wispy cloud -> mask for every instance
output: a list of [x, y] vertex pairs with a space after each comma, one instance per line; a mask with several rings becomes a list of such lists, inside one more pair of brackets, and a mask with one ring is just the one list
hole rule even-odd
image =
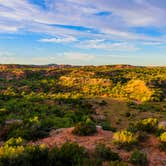
[[52, 43], [68, 43], [77, 41], [78, 40], [74, 37], [70, 36], [66, 37], [61, 38], [63, 37], [57, 38], [59, 37], [53, 38], [48, 38], [40, 39], [39, 41], [43, 42]]
[[4, 32], [2, 33], [7, 32], [14, 32], [18, 31], [18, 27], [16, 26], [0, 25], [0, 33]]
[[112, 42], [112, 43], [108, 41], [102, 40], [87, 40], [89, 41], [84, 41], [79, 43], [77, 46], [81, 48], [94, 49], [100, 49], [112, 51], [136, 51], [140, 49], [138, 48], [134, 45], [130, 43], [124, 42]]
[[[87, 0], [80, 1], [70, 0], [63, 0], [59, 1], [55, 0], [46, 0], [45, 3], [47, 10], [45, 10], [36, 4], [32, 4], [27, 0], [6, 0], [4, 1], [0, 1], [0, 24], [3, 30], [7, 32], [16, 31], [29, 31], [49, 34], [52, 35], [57, 35], [57, 33], [63, 32], [63, 35], [75, 36], [79, 35], [84, 36], [88, 35], [93, 37], [94, 32], [89, 33], [87, 32], [79, 32], [78, 30], [68, 29], [63, 30], [63, 28], [57, 27], [52, 25], [68, 25], [81, 26], [98, 30], [94, 33], [103, 34], [103, 38], [109, 38], [116, 37], [121, 40], [130, 39], [150, 40], [146, 34], [142, 36], [135, 33], [131, 33], [129, 27], [146, 26], [152, 26], [161, 27], [161, 28], [166, 26], [166, 22], [162, 21], [165, 20], [166, 10], [162, 8], [162, 4], [157, 6], [151, 2], [147, 2], [139, 0], [131, 0], [131, 3], [127, 2], [110, 0], [108, 1], [104, 0], [100, 1], [94, 0], [89, 1]], [[111, 13], [111, 15], [104, 15], [104, 22], [102, 16], [95, 14], [104, 12]], [[8, 25], [10, 21], [12, 24]]]
[[[70, 46], [69, 53], [65, 53], [61, 58], [56, 57], [59, 62], [63, 59], [70, 62], [70, 60], [77, 62], [81, 60], [88, 63], [93, 60], [96, 52], [99, 51], [101, 54], [105, 52], [116, 55], [117, 52], [133, 53], [143, 51], [145, 52], [149, 50], [143, 48], [165, 45], [166, 41], [166, 23], [165, 19], [166, 13], [166, 0], [147, 0], [149, 1], [141, 0], [128, 0], [124, 1], [120, 0], [44, 0], [40, 1], [26, 0], [0, 0], [0, 37], [5, 37], [5, 35], [17, 34], [25, 36], [32, 36], [28, 38], [33, 41], [36, 45], [41, 47], [48, 46], [57, 46], [56, 48], [62, 45], [58, 43], [63, 43], [64, 48], [58, 50], [62, 50]], [[43, 58], [41, 61], [51, 61], [51, 59]], [[163, 56], [165, 52], [160, 50]], [[30, 60], [37, 62], [34, 58]], [[142, 29], [141, 33], [137, 30]], [[151, 31], [151, 29], [155, 29], [155, 31]], [[86, 52], [89, 50], [90, 54]]]

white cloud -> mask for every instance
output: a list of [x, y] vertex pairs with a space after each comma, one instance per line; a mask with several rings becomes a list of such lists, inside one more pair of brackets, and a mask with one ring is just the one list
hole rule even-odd
[[43, 42], [52, 43], [65, 43], [74, 42], [78, 40], [74, 37], [70, 36], [69, 37], [59, 38], [48, 38], [40, 39], [39, 41]]
[[107, 41], [100, 39], [102, 40], [89, 40], [81, 42], [77, 45], [77, 47], [91, 49], [101, 49], [111, 51], [136, 51], [140, 49], [138, 48], [132, 44], [125, 42], [115, 42], [111, 43]]
[[14, 26], [0, 25], [0, 32], [14, 32], [18, 31], [18, 27]]
[[143, 45], [156, 46], [166, 44], [165, 42], [142, 42]]
[[[157, 6], [150, 2], [152, 1], [134, 0], [129, 1], [115, 0], [80, 0], [82, 1], [74, 0], [45, 0], [47, 11], [37, 5], [31, 3], [27, 0], [0, 0], [0, 33], [4, 33], [8, 32], [13, 33], [27, 31], [46, 34], [52, 36], [49, 38], [44, 38], [39, 41], [43, 42], [58, 43], [64, 42], [62, 43], [76, 42], [78, 37], [88, 38], [91, 40], [97, 39], [114, 40], [126, 42], [138, 40], [141, 42], [143, 41], [152, 42], [150, 41], [157, 42], [166, 41], [165, 36], [156, 37], [152, 37], [147, 34], [139, 34], [130, 31], [130, 28], [138, 27], [144, 27], [153, 26], [157, 28], [162, 28], [164, 33], [166, 24], [165, 19], [166, 11], [162, 4]], [[121, 46], [118, 44], [109, 44], [104, 43], [96, 44], [92, 43], [87, 47], [91, 48], [108, 49], [120, 49], [120, 46], [124, 50], [133, 50], [138, 49], [131, 44], [122, 44]], [[80, 26], [88, 28], [83, 30], [66, 28], [64, 26], [60, 27], [54, 26], [58, 24], [65, 25]], [[101, 17], [95, 13], [103, 12], [104, 11], [112, 13], [108, 16]], [[63, 37], [56, 38], [55, 36], [61, 36]]]

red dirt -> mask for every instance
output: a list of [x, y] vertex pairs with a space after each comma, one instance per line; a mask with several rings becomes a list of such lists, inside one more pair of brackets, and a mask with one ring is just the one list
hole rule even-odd
[[149, 163], [150, 161], [150, 166], [165, 166], [166, 164], [166, 153], [162, 151], [160, 151], [158, 145], [159, 145], [159, 141], [154, 135], [151, 135], [150, 134], [149, 139], [142, 144], [143, 148], [142, 149], [147, 155]]
[[[60, 130], [56, 132], [56, 131], [47, 138], [41, 139], [34, 143], [37, 144], [45, 144], [50, 148], [56, 145], [60, 147], [63, 144], [68, 141], [73, 142], [75, 142], [91, 151], [94, 150], [96, 144], [99, 143], [103, 143], [110, 147], [113, 151], [118, 152], [121, 157], [124, 161], [128, 161], [130, 157], [131, 153], [121, 149], [117, 149], [117, 147], [111, 142], [113, 134], [111, 131], [107, 131], [103, 130], [100, 128], [98, 128], [98, 132], [94, 135], [90, 136], [77, 136], [72, 134], [72, 132], [73, 128], [67, 128], [63, 129], [60, 129]], [[141, 150], [145, 152], [147, 155], [149, 163], [149, 166], [165, 166], [166, 164], [166, 153], [159, 150], [158, 145], [159, 145], [159, 141], [158, 140], [155, 136], [151, 135], [150, 135], [148, 139], [144, 142], [140, 144]]]
[[113, 133], [109, 131], [105, 131], [101, 129], [98, 129], [98, 132], [95, 134], [91, 136], [77, 136], [73, 134], [72, 133], [73, 128], [65, 128], [67, 129], [63, 129], [58, 133], [54, 134], [51, 136], [50, 137], [39, 140], [36, 143], [38, 144], [43, 143], [47, 145], [49, 146], [47, 147], [52, 147], [56, 144], [57, 146], [61, 146], [63, 144], [68, 141], [73, 142], [75, 142], [84, 147], [90, 150], [95, 148], [96, 143], [103, 143], [110, 144]]

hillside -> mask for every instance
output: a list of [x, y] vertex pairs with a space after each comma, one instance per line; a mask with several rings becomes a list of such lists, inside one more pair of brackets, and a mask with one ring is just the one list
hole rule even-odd
[[52, 64], [39, 66], [31, 65], [0, 65], [0, 161], [0, 165], [29, 165], [59, 165], [88, 165], [95, 166], [106, 165], [110, 166], [141, 165], [150, 165], [154, 166], [159, 165], [166, 165], [166, 101], [166, 67], [145, 67], [124, 65], [86, 66], [58, 65]]

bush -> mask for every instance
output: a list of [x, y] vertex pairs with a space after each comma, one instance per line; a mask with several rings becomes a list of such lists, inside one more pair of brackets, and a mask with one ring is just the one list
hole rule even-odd
[[3, 146], [0, 147], [0, 165], [7, 166], [19, 166], [17, 165], [26, 166], [34, 166], [32, 165], [39, 166], [47, 166], [45, 165], [52, 166], [56, 165], [59, 166], [63, 166], [76, 165], [80, 166], [88, 156], [84, 148], [75, 143], [69, 143], [69, 142], [64, 144], [60, 149], [56, 145], [53, 149], [49, 150], [45, 145], [29, 145], [21, 146], [23, 145], [15, 146], [10, 146], [7, 144]]
[[99, 159], [90, 157], [88, 158], [84, 158], [83, 162], [81, 162], [83, 163], [78, 166], [101, 166], [102, 165], [102, 161]]
[[6, 146], [19, 146], [24, 144], [25, 142], [21, 137], [15, 138], [11, 137], [13, 138], [11, 138], [7, 141], [5, 143]]
[[159, 144], [159, 149], [163, 151], [166, 151], [166, 143], [163, 143], [163, 142]]
[[136, 145], [137, 145], [138, 140], [138, 136], [137, 135], [126, 130], [122, 131], [121, 131], [114, 133], [113, 138], [114, 143], [118, 145], [118, 148], [122, 149], [120, 148], [122, 148], [128, 151], [129, 151]]
[[43, 166], [48, 165], [49, 160], [49, 156], [48, 155], [49, 149], [43, 144], [39, 145], [27, 146], [25, 148], [25, 153], [27, 157], [27, 161], [28, 165]]
[[19, 165], [24, 166], [29, 166], [33, 165], [38, 166], [43, 166], [47, 165], [48, 159], [48, 148], [44, 145], [34, 146], [36, 145], [25, 145], [25, 141], [21, 138], [20, 137], [18, 138], [12, 138], [5, 142], [4, 146], [1, 146], [0, 149], [0, 163], [4, 166], [15, 166]]
[[10, 158], [8, 159], [13, 158], [14, 158], [18, 156], [24, 152], [24, 147], [22, 146], [10, 146], [7, 145], [0, 147], [0, 158]]
[[102, 144], [98, 144], [97, 146], [96, 144], [95, 153], [96, 158], [101, 158], [99, 159], [104, 160], [113, 161], [120, 160], [120, 158], [118, 154], [119, 153], [116, 153], [112, 151], [111, 150], [108, 146], [107, 148], [106, 145]]
[[157, 128], [158, 120], [155, 118], [146, 118], [148, 119], [144, 119], [137, 123], [137, 126], [138, 130], [149, 132], [154, 132]]
[[91, 135], [97, 132], [95, 123], [90, 120], [85, 121], [87, 122], [81, 122], [76, 125], [73, 131], [73, 135], [74, 134], [81, 136], [84, 136]]
[[158, 138], [163, 132], [164, 134], [165, 130], [161, 128], [157, 128], [155, 132], [155, 134]]
[[165, 132], [161, 134], [160, 137], [160, 141], [164, 143], [166, 143], [166, 132]]
[[108, 166], [128, 166], [128, 164], [122, 161], [112, 161], [108, 163]]
[[139, 151], [134, 151], [131, 156], [130, 159], [131, 163], [136, 166], [147, 166], [148, 164], [148, 162], [146, 154]]
[[161, 143], [159, 146], [160, 149], [164, 151], [166, 151], [166, 132], [163, 132], [160, 136], [159, 138]]
[[136, 133], [138, 130], [137, 124], [135, 123], [129, 123], [129, 125], [127, 129], [127, 131], [134, 133]]
[[105, 120], [106, 121], [101, 122], [102, 129], [104, 130], [108, 130], [114, 132], [117, 130], [115, 128], [111, 126], [110, 122], [109, 122]]
[[114, 132], [113, 138], [114, 142], [120, 144], [132, 144], [137, 142], [137, 136], [130, 132], [126, 130], [122, 131], [119, 131], [115, 133]]
[[129, 81], [125, 87], [124, 88], [124, 89], [126, 93], [128, 98], [131, 99], [132, 99], [144, 102], [147, 101], [149, 101], [152, 97], [153, 93], [154, 93], [152, 89], [151, 89], [147, 86], [145, 81], [141, 80], [137, 79], [139, 80], [133, 80]]
[[63, 166], [76, 165], [80, 165], [82, 162], [86, 154], [85, 149], [77, 144], [76, 143], [72, 143], [68, 142], [69, 143], [65, 143], [64, 146], [63, 144], [60, 150], [60, 155], [59, 153], [61, 161], [61, 162]]

